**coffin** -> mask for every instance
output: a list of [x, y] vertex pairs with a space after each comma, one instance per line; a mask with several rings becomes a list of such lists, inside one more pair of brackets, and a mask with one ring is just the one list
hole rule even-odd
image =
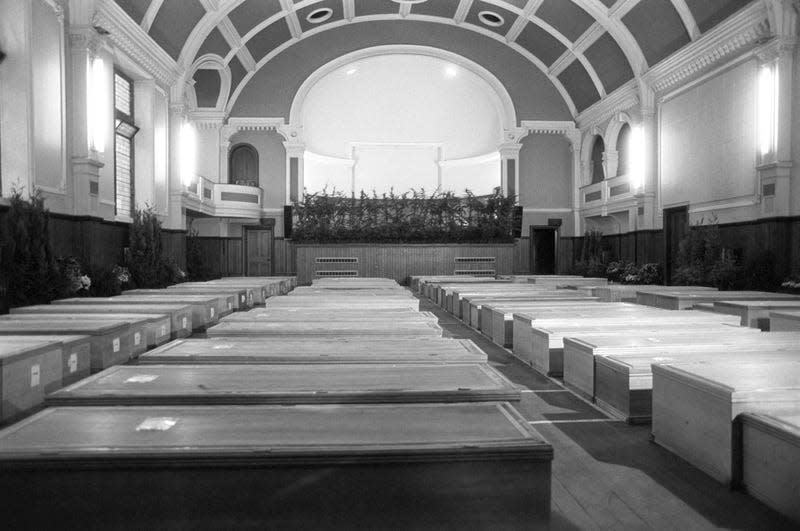
[[782, 331], [800, 331], [800, 311], [772, 311], [770, 314], [770, 330], [775, 332]]
[[307, 365], [158, 365], [113, 367], [50, 395], [46, 403], [51, 406], [174, 405], [316, 404], [505, 401], [519, 401], [520, 394], [513, 384], [489, 365], [476, 363], [439, 365], [421, 364], [407, 364], [392, 366], [376, 364], [318, 365], [312, 368]]
[[236, 297], [234, 301], [232, 309], [242, 311], [253, 307], [256, 303], [257, 293], [259, 298], [263, 301], [267, 292], [266, 286], [259, 285], [255, 286], [252, 284], [244, 285], [237, 283], [216, 284], [212, 282], [189, 282], [169, 285], [166, 289], [170, 291], [184, 291], [188, 293], [197, 292], [202, 293], [206, 292], [224, 294], [235, 293]]
[[665, 286], [643, 285], [617, 285], [599, 286], [595, 287], [592, 294], [605, 302], [637, 302], [637, 292], [641, 291], [654, 294], [660, 291], [682, 291], [686, 292], [697, 291], [718, 291], [717, 288], [698, 286]]
[[732, 351], [688, 352], [674, 352], [669, 355], [626, 355], [599, 357], [595, 358], [595, 402], [600, 408], [631, 423], [650, 422], [652, 413], [652, 364], [714, 363], [745, 364], [753, 362], [764, 363], [793, 361], [800, 362], [800, 345], [796, 348], [786, 351], [772, 351], [765, 348], [743, 352]]
[[800, 413], [789, 411], [766, 414], [752, 413], [743, 413], [736, 418], [741, 436], [741, 443], [738, 454], [733, 457], [738, 459], [741, 485], [753, 496], [800, 525], [800, 504], [797, 497], [800, 492]]
[[[762, 333], [748, 328], [737, 329], [729, 327], [719, 332], [705, 331], [702, 335], [694, 336], [681, 332], [639, 335], [634, 331], [629, 331], [624, 334], [591, 336], [578, 333], [573, 337], [564, 337], [563, 357], [564, 361], [563, 372], [565, 386], [586, 398], [591, 400], [594, 396], [595, 357], [600, 356], [654, 353], [668, 353], [680, 351], [719, 350], [723, 345], [726, 349], [753, 350], [766, 344]], [[784, 341], [784, 346], [791, 347], [796, 346], [800, 336]], [[770, 342], [771, 347], [777, 343]]]
[[0, 320], [0, 335], [83, 335], [90, 336], [90, 369], [95, 372], [127, 361], [145, 350], [144, 342], [141, 343], [141, 348], [133, 347], [134, 333], [129, 323], [123, 321], [103, 320], [88, 321], [80, 320], [60, 320], [50, 319], [46, 322]]
[[513, 313], [520, 311], [526, 311], [567, 313], [571, 311], [578, 312], [583, 309], [592, 309], [592, 304], [596, 299], [589, 297], [566, 295], [555, 300], [539, 301], [534, 299], [530, 301], [491, 303], [484, 303], [481, 307], [481, 323], [485, 323], [481, 330], [494, 342], [500, 346], [507, 347], [513, 347]]
[[8, 335], [0, 337], [0, 342], [7, 345], [14, 343], [28, 344], [32, 342], [59, 342], [61, 349], [61, 384], [57, 387], [67, 386], [90, 375], [91, 345], [91, 337], [83, 335], [22, 335], [18, 336]]
[[432, 312], [419, 312], [406, 309], [381, 312], [377, 312], [369, 310], [339, 310], [335, 312], [325, 313], [310, 309], [306, 310], [281, 310], [265, 308], [231, 314], [221, 319], [222, 322], [240, 322], [245, 321], [256, 322], [260, 321], [277, 322], [307, 322], [316, 321], [320, 322], [341, 321], [369, 321], [374, 319], [413, 323], [438, 322], [438, 318]]
[[535, 320], [529, 315], [515, 314], [514, 333], [519, 336], [519, 342], [514, 342], [514, 351], [515, 355], [546, 375], [563, 376], [563, 337], [586, 335], [608, 336], [615, 335], [623, 335], [629, 332], [652, 335], [673, 331], [690, 331], [696, 333], [708, 330], [719, 330], [719, 326], [725, 324], [733, 326], [735, 319], [727, 319], [723, 316], [718, 320], [711, 318], [698, 319], [693, 315], [679, 315], [674, 318], [663, 319], [661, 316], [633, 315], [626, 319], [601, 319], [579, 315], [569, 320], [555, 319], [545, 315]]
[[46, 394], [58, 389], [62, 383], [62, 347], [59, 341], [36, 340], [26, 342], [16, 341], [0, 341], [0, 424], [16, 419], [41, 405]]
[[384, 308], [389, 309], [406, 309], [419, 310], [421, 301], [417, 299], [408, 299], [386, 300], [375, 298], [371, 300], [357, 297], [353, 297], [348, 299], [342, 298], [329, 299], [321, 297], [286, 297], [269, 298], [264, 308], [271, 309], [316, 309], [332, 311], [356, 308], [367, 310]]
[[756, 328], [767, 331], [771, 330], [770, 317], [770, 313], [773, 311], [795, 310], [800, 312], [800, 299], [795, 301], [718, 301], [714, 302], [714, 307], [715, 311], [736, 315], [741, 318], [741, 325]]
[[43, 305], [21, 307], [10, 310], [12, 314], [44, 314], [48, 313], [71, 314], [164, 314], [170, 317], [170, 339], [188, 337], [192, 332], [192, 314], [191, 309], [188, 305], [146, 304], [131, 304], [127, 305], [111, 304], [49, 304]]
[[22, 312], [6, 316], [0, 316], [0, 319], [21, 321], [22, 320], [45, 322], [51, 319], [82, 321], [80, 320], [97, 321], [109, 320], [114, 321], [123, 321], [130, 324], [133, 336], [134, 355], [138, 355], [149, 347], [154, 347], [165, 343], [171, 339], [171, 321], [169, 316], [165, 314], [94, 313], [26, 313]]
[[221, 528], [304, 529], [467, 528], [516, 529], [547, 526], [551, 507], [550, 491], [552, 448], [507, 402], [486, 403], [316, 406], [182, 406], [49, 408], [0, 433], [0, 476], [7, 505], [26, 509], [8, 512], [3, 519], [8, 528], [46, 527], [57, 521], [62, 527], [129, 528], [145, 529], [165, 526], [165, 521], [186, 528]]
[[749, 291], [700, 292], [694, 291], [683, 292], [677, 291], [639, 291], [637, 295], [637, 303], [672, 310], [678, 310], [691, 309], [695, 304], [719, 301], [744, 301], [748, 300], [755, 301], [761, 300], [765, 301], [778, 300], [800, 300], [800, 297], [784, 294], [767, 292]]
[[238, 299], [241, 294], [240, 290], [216, 290], [212, 289], [182, 290], [156, 289], [138, 289], [123, 291], [122, 296], [138, 296], [145, 295], [168, 296], [181, 296], [186, 295], [201, 296], [214, 299], [215, 305], [215, 311], [218, 317], [232, 313], [238, 304]]
[[662, 365], [653, 365], [652, 430], [654, 441], [668, 449], [721, 482], [727, 484], [733, 479], [732, 421], [740, 412], [767, 413], [776, 410], [792, 410], [800, 412], [800, 362], [754, 362], [737, 364], [717, 363]]
[[203, 330], [208, 326], [217, 322], [219, 318], [217, 310], [217, 299], [212, 297], [192, 295], [174, 295], [162, 294], [160, 295], [132, 295], [103, 298], [73, 298], [50, 301], [52, 305], [64, 304], [73, 305], [92, 305], [101, 304], [105, 305], [134, 306], [166, 305], [171, 306], [189, 306], [191, 310], [191, 322], [195, 330]]
[[368, 342], [360, 338], [325, 339], [296, 337], [290, 338], [272, 337], [203, 340], [177, 340], [140, 356], [138, 360], [140, 364], [164, 364], [168, 363], [183, 364], [295, 364], [362, 363], [385, 364], [418, 363], [461, 363], [484, 362], [488, 359], [486, 353], [469, 340], [434, 338], [369, 338]]
[[380, 336], [391, 337], [440, 337], [443, 331], [436, 323], [430, 322], [416, 323], [396, 322], [389, 320], [361, 320], [345, 322], [337, 321], [327, 322], [323, 321], [319, 322], [222, 322], [208, 329], [206, 333], [208, 337], [266, 336], [285, 337], [302, 336], [313, 337], [341, 337], [345, 336], [362, 337]]

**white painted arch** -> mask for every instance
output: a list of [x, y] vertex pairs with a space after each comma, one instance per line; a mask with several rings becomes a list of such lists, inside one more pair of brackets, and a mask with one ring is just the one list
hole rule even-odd
[[305, 80], [296, 93], [291, 106], [289, 120], [291, 128], [302, 127], [303, 105], [311, 89], [322, 79], [329, 74], [342, 67], [353, 62], [373, 57], [388, 55], [419, 55], [435, 58], [452, 63], [478, 76], [490, 86], [496, 98], [496, 103], [504, 130], [511, 130], [517, 127], [517, 118], [513, 102], [508, 92], [502, 82], [488, 70], [479, 64], [458, 54], [433, 47], [414, 45], [385, 45], [361, 49], [339, 57], [317, 69]]

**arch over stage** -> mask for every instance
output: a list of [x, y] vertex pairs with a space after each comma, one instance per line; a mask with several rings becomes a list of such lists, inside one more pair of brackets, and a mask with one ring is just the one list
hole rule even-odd
[[305, 37], [266, 61], [257, 71], [245, 77], [233, 93], [227, 109], [231, 117], [281, 117], [289, 121], [293, 101], [298, 91], [305, 81], [321, 68], [342, 56], [368, 49], [385, 46], [398, 46], [413, 42], [416, 46], [434, 49], [459, 56], [489, 72], [504, 88], [512, 102], [517, 120], [569, 120], [573, 118], [572, 111], [558, 88], [529, 60], [505, 45], [493, 39], [462, 28], [423, 21], [407, 21], [381, 20], [363, 24], [359, 23], [349, 24]]

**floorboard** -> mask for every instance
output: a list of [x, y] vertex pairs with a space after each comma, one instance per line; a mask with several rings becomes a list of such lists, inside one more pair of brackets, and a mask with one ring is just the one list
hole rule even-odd
[[524, 390], [518, 410], [554, 447], [552, 487], [552, 529], [566, 530], [585, 529], [673, 529], [683, 531], [699, 529], [788, 530], [796, 528], [788, 520], [745, 493], [731, 490], [671, 453], [650, 442], [650, 425], [630, 425], [611, 418], [591, 404], [564, 388], [560, 380], [544, 376], [517, 359], [506, 349], [500, 347], [422, 297], [420, 311], [433, 311], [448, 336], [472, 340], [488, 353], [490, 364]]

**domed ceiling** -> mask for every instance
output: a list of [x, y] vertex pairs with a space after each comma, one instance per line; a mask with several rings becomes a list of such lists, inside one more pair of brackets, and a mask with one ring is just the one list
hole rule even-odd
[[[199, 106], [225, 108], [230, 100], [255, 72], [284, 50], [307, 37], [349, 24], [391, 20], [427, 21], [456, 26], [500, 41], [530, 61], [547, 76], [558, 89], [574, 113], [579, 113], [682, 47], [703, 35], [723, 20], [754, 0], [115, 0], [118, 5], [162, 48], [188, 72], [192, 72]], [[230, 79], [229, 91], [217, 75], [204, 71], [215, 61]]]

